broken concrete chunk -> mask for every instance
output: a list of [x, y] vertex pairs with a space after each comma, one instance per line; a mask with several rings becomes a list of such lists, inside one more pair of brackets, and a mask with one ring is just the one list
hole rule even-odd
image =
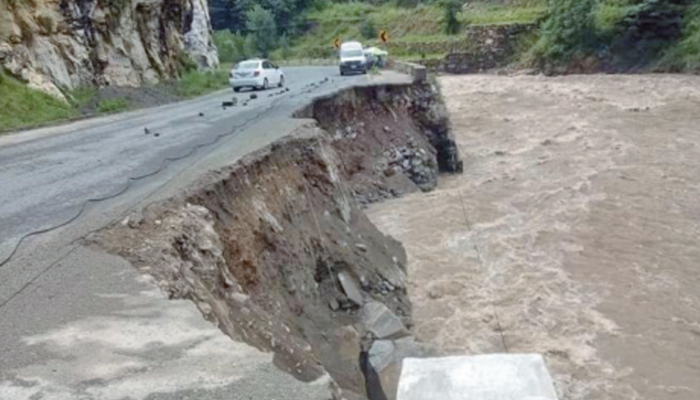
[[356, 243], [355, 246], [359, 249], [363, 251], [367, 251], [367, 246], [364, 244], [360, 243]]
[[383, 304], [376, 301], [370, 301], [363, 306], [363, 321], [367, 330], [373, 333], [376, 338], [381, 339], [385, 339], [405, 337], [410, 334], [400, 319], [395, 315]]
[[340, 305], [337, 299], [331, 299], [329, 303], [329, 308], [330, 306], [331, 310], [336, 311], [340, 308]]
[[341, 272], [337, 275], [343, 290], [349, 299], [358, 305], [362, 305], [364, 301], [360, 289], [355, 281], [347, 272]]

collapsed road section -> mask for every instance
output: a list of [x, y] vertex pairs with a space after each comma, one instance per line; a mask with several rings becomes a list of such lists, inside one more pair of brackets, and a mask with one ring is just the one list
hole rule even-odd
[[439, 172], [460, 172], [463, 167], [436, 87], [422, 80], [411, 85], [388, 85], [347, 89], [317, 100], [297, 112], [296, 117], [310, 120], [292, 134], [224, 169], [211, 173], [177, 197], [154, 205], [114, 226], [91, 236], [87, 241], [128, 259], [138, 270], [153, 276], [168, 297], [191, 299], [205, 317], [233, 339], [274, 353], [275, 365], [305, 382], [329, 375], [336, 398], [357, 399], [394, 398], [401, 357], [422, 354], [425, 350], [411, 338], [411, 305], [406, 292], [406, 255], [401, 243], [381, 233], [362, 212], [363, 205], [417, 190], [430, 190], [436, 186]]

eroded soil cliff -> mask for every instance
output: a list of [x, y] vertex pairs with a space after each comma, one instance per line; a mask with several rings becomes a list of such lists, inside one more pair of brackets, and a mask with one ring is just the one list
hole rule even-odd
[[401, 356], [422, 354], [423, 348], [411, 339], [411, 305], [406, 293], [406, 255], [401, 243], [381, 233], [365, 216], [361, 204], [421, 189], [430, 191], [437, 183], [439, 165], [446, 172], [462, 168], [436, 89], [427, 83], [411, 85], [356, 88], [319, 100], [297, 113], [298, 117], [314, 118], [287, 138], [253, 154], [225, 170], [210, 173], [195, 187], [166, 203], [156, 204], [90, 239], [130, 260], [138, 269], [155, 277], [162, 289], [172, 297], [193, 299], [205, 317], [233, 338], [275, 353], [276, 365], [302, 380], [314, 380], [328, 373], [339, 398], [392, 398]]

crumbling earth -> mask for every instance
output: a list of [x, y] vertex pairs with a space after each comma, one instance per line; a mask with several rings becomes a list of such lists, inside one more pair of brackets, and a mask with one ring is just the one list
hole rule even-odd
[[401, 357], [424, 354], [425, 349], [411, 338], [411, 305], [406, 294], [406, 256], [401, 244], [378, 230], [360, 209], [362, 204], [436, 187], [439, 170], [456, 172], [462, 165], [435, 87], [425, 83], [408, 85], [355, 88], [316, 101], [296, 114], [300, 117], [311, 121], [289, 137], [251, 155], [227, 169], [212, 173], [177, 198], [153, 206], [90, 238], [90, 242], [126, 257], [140, 271], [152, 275], [169, 297], [194, 300], [202, 314], [232, 338], [274, 353], [275, 364], [303, 381], [313, 381], [328, 373], [338, 398], [371, 400], [394, 397]]

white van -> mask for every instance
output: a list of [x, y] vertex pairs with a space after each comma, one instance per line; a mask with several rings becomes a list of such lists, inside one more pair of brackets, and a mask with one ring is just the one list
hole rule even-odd
[[352, 73], [357, 73], [366, 74], [368, 70], [367, 61], [362, 44], [358, 42], [346, 42], [341, 45], [339, 54], [340, 56], [339, 66], [341, 75], [344, 75]]

